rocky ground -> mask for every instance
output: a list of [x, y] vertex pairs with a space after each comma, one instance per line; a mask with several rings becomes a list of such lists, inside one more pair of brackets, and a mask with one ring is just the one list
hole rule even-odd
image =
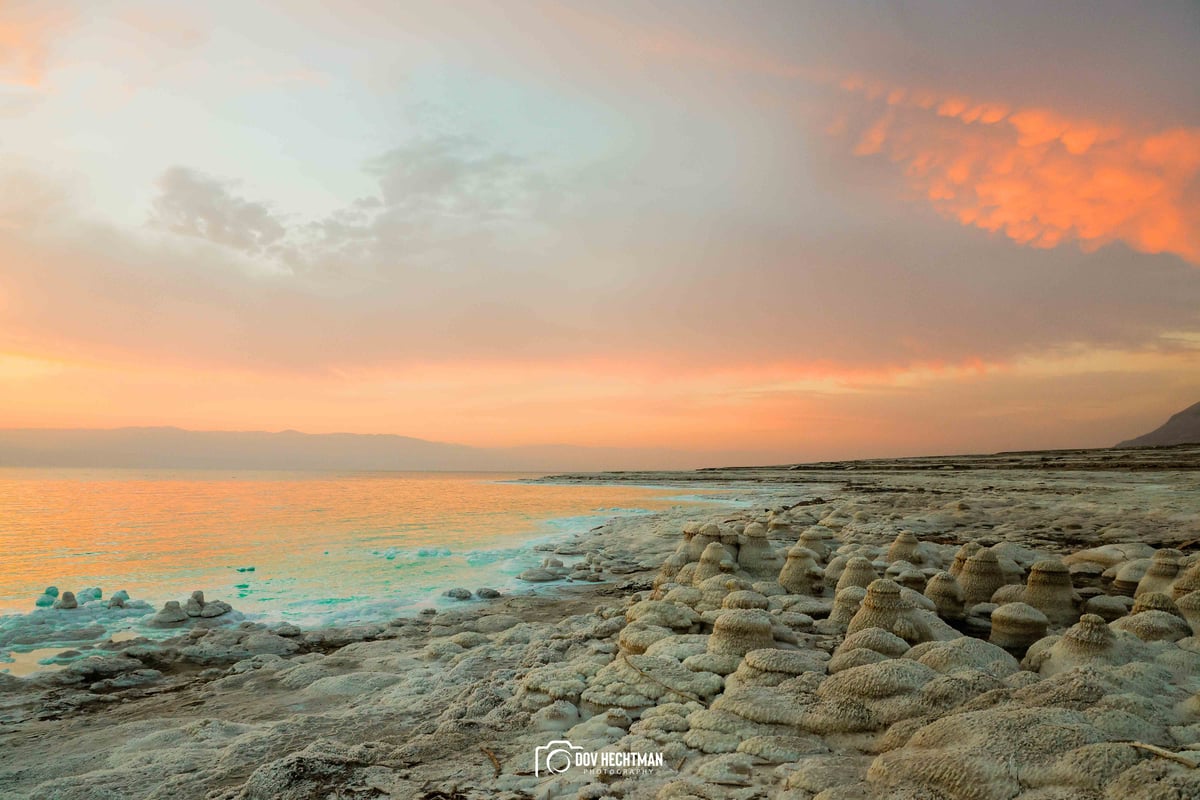
[[[477, 600], [380, 624], [303, 631], [288, 625], [183, 621], [178, 635], [164, 642], [103, 642], [59, 672], [0, 678], [0, 798], [197, 798], [231, 800], [266, 798], [802, 798], [806, 800], [1177, 800], [1200, 797], [1200, 483], [1195, 448], [1137, 455], [1139, 465], [1102, 459], [1116, 451], [1073, 452], [1070, 466], [1046, 467], [1040, 454], [1022, 454], [1020, 465], [918, 461], [636, 476], [643, 481], [745, 480], [762, 502], [748, 507], [681, 509], [648, 517], [628, 517], [558, 545], [557, 559], [604, 574], [603, 582], [558, 583], [555, 594]], [[536, 749], [561, 739], [583, 752], [661, 755], [662, 766], [620, 766], [596, 775], [580, 764], [552, 774]]]

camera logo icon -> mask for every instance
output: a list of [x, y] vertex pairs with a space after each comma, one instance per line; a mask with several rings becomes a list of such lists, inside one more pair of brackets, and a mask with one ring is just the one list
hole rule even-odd
[[576, 763], [576, 753], [583, 752], [583, 748], [575, 745], [566, 740], [553, 740], [542, 746], [535, 747], [535, 777], [540, 777], [540, 772], [545, 771], [550, 774], [559, 774], [564, 772]]

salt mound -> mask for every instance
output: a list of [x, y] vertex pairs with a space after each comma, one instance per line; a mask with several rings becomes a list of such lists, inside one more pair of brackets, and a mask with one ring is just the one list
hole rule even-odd
[[1031, 568], [1025, 589], [1021, 600], [1037, 609], [1046, 616], [1051, 625], [1059, 626], [1072, 624], [1079, 619], [1081, 598], [1074, 588], [1069, 570], [1065, 564], [1057, 560], [1043, 560], [1035, 563]]
[[664, 699], [672, 702], [706, 700], [722, 690], [723, 682], [720, 676], [688, 669], [672, 659], [645, 655], [628, 655], [619, 657], [588, 680], [587, 687], [580, 696], [584, 707], [594, 711], [622, 709], [634, 720], [643, 711], [656, 705]]
[[812, 595], [822, 593], [823, 572], [817, 563], [817, 557], [815, 553], [802, 545], [798, 544], [788, 550], [786, 561], [778, 576], [778, 582], [786, 591], [792, 594]]
[[853, 633], [868, 628], [879, 628], [893, 633], [911, 643], [932, 640], [933, 635], [928, 622], [908, 599], [903, 597], [901, 587], [894, 582], [886, 579], [880, 579], [871, 583], [859, 609], [849, 623], [847, 633]]
[[966, 604], [971, 605], [990, 601], [994, 593], [1007, 582], [996, 554], [989, 549], [981, 549], [967, 559], [956, 577], [963, 591]]
[[739, 543], [737, 562], [739, 568], [752, 579], [772, 579], [779, 574], [783, 564], [769, 541], [766, 528], [761, 523], [753, 522], [746, 525]]

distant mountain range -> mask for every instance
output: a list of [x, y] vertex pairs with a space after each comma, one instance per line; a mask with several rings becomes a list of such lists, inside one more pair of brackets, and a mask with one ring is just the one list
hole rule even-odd
[[134, 427], [113, 429], [0, 429], [0, 466], [21, 467], [148, 468], [199, 469], [373, 471], [510, 471], [527, 472], [611, 470], [632, 468], [687, 469], [703, 466], [703, 456], [689, 453], [627, 448], [597, 448], [555, 445], [506, 448], [482, 448], [430, 441], [397, 435], [331, 434], [307, 434], [291, 430], [277, 432], [190, 431], [172, 427]]
[[1196, 443], [1200, 443], [1200, 403], [1196, 403], [1171, 417], [1165, 424], [1151, 432], [1130, 440], [1119, 443], [1117, 447], [1133, 447], [1166, 446]]

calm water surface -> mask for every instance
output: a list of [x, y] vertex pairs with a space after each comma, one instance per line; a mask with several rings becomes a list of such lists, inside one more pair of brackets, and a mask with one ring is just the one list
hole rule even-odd
[[48, 584], [72, 591], [99, 585], [106, 597], [119, 588], [158, 607], [166, 599], [184, 599], [193, 588], [230, 602], [239, 610], [307, 621], [355, 617], [374, 603], [386, 606], [427, 601], [447, 587], [511, 586], [515, 575], [540, 559], [530, 546], [538, 540], [590, 528], [621, 512], [658, 510], [682, 503], [679, 490], [613, 485], [556, 485], [513, 483], [513, 474], [419, 473], [363, 473], [341, 474], [217, 471], [199, 472], [0, 469], [0, 614], [25, 613]]

